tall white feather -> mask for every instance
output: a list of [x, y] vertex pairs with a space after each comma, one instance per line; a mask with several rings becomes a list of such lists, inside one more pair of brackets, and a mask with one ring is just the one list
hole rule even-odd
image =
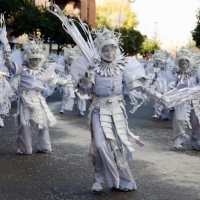
[[[79, 21], [72, 19], [67, 18], [67, 16], [65, 16], [59, 7], [59, 6], [53, 3], [52, 6], [54, 7], [54, 11], [53, 11], [49, 9], [50, 12], [59, 18], [62, 22], [63, 29], [73, 38], [74, 42], [78, 45], [82, 52], [89, 62], [90, 66], [96, 67], [95, 66], [95, 59], [99, 59], [99, 58], [98, 54], [94, 45], [94, 42], [91, 36], [89, 28], [86, 23], [83, 23], [79, 16], [78, 19]], [[79, 23], [80, 26], [84, 32], [87, 38], [87, 41], [85, 41], [85, 40], [78, 29], [74, 22], [76, 22], [75, 21]]]

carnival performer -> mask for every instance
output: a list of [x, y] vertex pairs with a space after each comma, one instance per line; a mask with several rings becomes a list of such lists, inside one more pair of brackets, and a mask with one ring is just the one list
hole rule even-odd
[[0, 58], [0, 126], [1, 128], [4, 127], [4, 123], [3, 118], [4, 117], [8, 115], [9, 115], [9, 111], [11, 107], [11, 103], [10, 102], [15, 95], [13, 90], [11, 88], [9, 81], [8, 82], [7, 77], [10, 77], [10, 74], [7, 68], [7, 67], [4, 66], [4, 63], [3, 58]]
[[[62, 78], [66, 79], [66, 77], [62, 77], [60, 74], [64, 73], [63, 72], [62, 66], [59, 64], [58, 59], [58, 55], [54, 54], [49, 54], [51, 55], [47, 56], [47, 61], [49, 64], [53, 64], [53, 67], [54, 65], [56, 75], [60, 78]], [[47, 82], [43, 82], [44, 86], [46, 89], [41, 92], [42, 96], [46, 99], [58, 90], [59, 90], [60, 86], [61, 85], [55, 84], [52, 85]], [[61, 72], [63, 73], [60, 73]]]
[[87, 41], [84, 40], [74, 23], [74, 20], [66, 17], [57, 5], [53, 4], [55, 11], [50, 11], [60, 19], [63, 23], [64, 30], [71, 36], [83, 52], [84, 55], [73, 61], [71, 68], [71, 73], [75, 80], [79, 83], [79, 87], [83, 92], [92, 93], [92, 102], [89, 111], [89, 121], [92, 139], [90, 151], [94, 167], [94, 182], [92, 188], [92, 192], [98, 192], [103, 190], [102, 184], [106, 184], [110, 188], [116, 189], [122, 191], [128, 191], [135, 190], [137, 187], [128, 164], [128, 158], [131, 158], [134, 150], [133, 145], [130, 141], [130, 138], [134, 139], [137, 144], [143, 147], [143, 143], [139, 139], [139, 137], [135, 135], [129, 130], [128, 126], [126, 110], [125, 111], [123, 96], [123, 85], [125, 85], [128, 93], [131, 97], [131, 99], [135, 99], [135, 94], [132, 94], [133, 89], [138, 88], [138, 93], [146, 93], [158, 98], [162, 97], [154, 91], [151, 93], [148, 82], [145, 78], [145, 72], [143, 68], [136, 58], [132, 57], [124, 58], [119, 49], [120, 43], [120, 34], [108, 29], [96, 30], [95, 34], [97, 38], [93, 41], [88, 28], [79, 18], [79, 24], [87, 36]]
[[67, 79], [71, 81], [71, 83], [61, 87], [62, 93], [62, 98], [60, 114], [64, 114], [64, 110], [68, 110], [72, 111], [75, 103], [77, 104], [77, 107], [81, 116], [84, 116], [84, 111], [86, 111], [86, 99], [90, 98], [89, 97], [87, 94], [83, 95], [82, 96], [78, 90], [78, 86], [76, 82], [73, 78], [71, 74], [70, 67], [73, 61], [80, 53], [79, 53], [76, 51], [71, 46], [67, 48], [65, 56], [60, 58], [60, 63], [63, 67], [64, 65], [64, 74], [63, 74]]
[[[176, 84], [177, 76], [174, 74], [173, 74], [170, 66], [174, 63], [173, 62], [170, 55], [167, 51], [161, 50], [155, 50], [155, 51], [151, 58], [151, 63], [152, 61], [155, 75], [153, 84], [155, 87], [156, 91], [157, 91], [161, 94], [163, 94], [174, 88], [175, 88]], [[170, 112], [169, 108], [166, 108], [162, 105], [158, 103], [155, 103], [154, 106], [154, 115], [151, 117], [155, 119], [165, 120], [169, 120], [169, 112]]]
[[[11, 106], [10, 101], [14, 96], [14, 91], [12, 90], [9, 82], [8, 79], [11, 76], [7, 67], [5, 67], [4, 63], [3, 54], [0, 58], [0, 126], [1, 128], [5, 126], [4, 125], [3, 117], [8, 115], [9, 114], [9, 110]], [[4, 16], [5, 15], [1, 14], [0, 23], [0, 42], [5, 45], [3, 45], [3, 51], [6, 51], [11, 52], [11, 51], [6, 35], [6, 28], [4, 20]]]
[[174, 61], [174, 66], [172, 66], [172, 70], [174, 74], [177, 74], [177, 84], [175, 89], [165, 94], [162, 98], [164, 103], [169, 107], [173, 105], [175, 110], [174, 115], [173, 121], [174, 139], [174, 148], [182, 148], [186, 143], [190, 136], [186, 134], [186, 128], [192, 129], [191, 142], [191, 147], [196, 150], [200, 150], [200, 106], [199, 99], [200, 91], [199, 82], [200, 78], [199, 59], [194, 54], [191, 50], [190, 50], [183, 47], [176, 53], [176, 57]]
[[37, 152], [48, 153], [52, 151], [49, 133], [48, 125], [52, 126], [56, 123], [56, 119], [48, 107], [44, 98], [40, 93], [47, 88], [44, 87], [44, 82], [48, 82], [48, 84], [52, 86], [56, 84], [66, 84], [69, 82], [67, 80], [61, 79], [55, 74], [55, 63], [48, 63], [44, 57], [43, 50], [43, 41], [39, 38], [34, 37], [28, 40], [23, 44], [24, 52], [23, 54], [24, 62], [22, 66], [19, 66], [15, 63], [10, 60], [10, 55], [8, 51], [5, 51], [5, 65], [12, 71], [15, 76], [12, 83], [14, 90], [19, 92], [18, 105], [18, 110], [15, 116], [18, 127], [18, 131], [17, 146], [18, 147], [17, 154], [32, 154], [32, 145], [30, 125], [34, 122], [36, 123], [39, 130], [39, 134], [35, 148], [36, 148]]

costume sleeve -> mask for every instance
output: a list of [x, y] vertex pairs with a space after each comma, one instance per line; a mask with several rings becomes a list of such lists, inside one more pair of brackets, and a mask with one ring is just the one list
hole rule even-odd
[[178, 79], [176, 74], [173, 73], [171, 67], [173, 65], [173, 61], [169, 61], [166, 67], [164, 77], [167, 83], [168, 89], [169, 90], [170, 90], [176, 87]]
[[[132, 103], [134, 106], [131, 112], [134, 113], [137, 109], [139, 107], [147, 100], [152, 99], [158, 102], [162, 95], [158, 93], [155, 91], [155, 87], [153, 84], [154, 74], [145, 75], [145, 71], [141, 64], [133, 57], [128, 57], [126, 61], [126, 65], [124, 71], [124, 78], [126, 86], [125, 86], [130, 98]], [[138, 100], [142, 100], [139, 104]]]
[[76, 59], [72, 62], [71, 69], [71, 74], [74, 79], [78, 84], [78, 86], [79, 90], [82, 95], [93, 92], [92, 91], [92, 87], [94, 82], [94, 74], [93, 67], [92, 69], [89, 65], [89, 62], [86, 60], [84, 56], [80, 56], [80, 57]]
[[146, 74], [154, 74], [155, 72], [154, 71], [153, 64], [150, 62], [149, 61], [146, 65], [145, 72], [146, 70]]
[[124, 70], [124, 78], [126, 86], [127, 91], [129, 92], [138, 87], [142, 86], [144, 82], [146, 76], [145, 75], [145, 71], [141, 64], [136, 58], [132, 57], [127, 57], [126, 60], [126, 64]]
[[70, 81], [68, 80], [64, 77], [61, 78], [58, 73], [57, 75], [55, 72], [55, 71], [57, 67], [58, 64], [55, 62], [51, 62], [46, 64], [48, 65], [48, 66], [46, 70], [43, 74], [38, 76], [37, 79], [40, 81], [44, 82], [50, 86], [51, 87], [53, 87], [57, 85], [65, 85]]

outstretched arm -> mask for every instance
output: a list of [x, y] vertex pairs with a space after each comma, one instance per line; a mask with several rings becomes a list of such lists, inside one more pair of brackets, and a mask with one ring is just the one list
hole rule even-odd
[[[147, 100], [153, 99], [155, 101], [159, 101], [162, 95], [156, 92], [155, 90], [155, 86], [153, 84], [152, 85], [154, 76], [150, 76], [145, 75], [145, 73], [144, 69], [141, 65], [135, 58], [131, 57], [128, 57], [126, 61], [126, 66], [124, 72], [124, 77], [126, 88], [130, 97], [131, 101], [134, 106], [131, 112], [134, 113], [137, 109], [139, 107]], [[141, 102], [139, 103], [138, 101], [140, 98]]]
[[7, 36], [6, 38], [7, 34], [6, 27], [4, 19], [4, 16], [1, 12], [0, 25], [0, 41], [3, 45], [3, 49], [4, 65], [9, 68], [8, 69], [12, 71], [13, 74], [15, 71], [15, 67], [16, 66], [12, 65], [11, 57], [10, 59], [11, 52], [11, 49], [9, 44], [8, 41]]

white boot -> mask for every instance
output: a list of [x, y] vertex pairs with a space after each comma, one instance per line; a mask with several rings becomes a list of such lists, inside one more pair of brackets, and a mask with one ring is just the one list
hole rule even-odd
[[182, 148], [186, 143], [189, 138], [190, 137], [186, 134], [181, 134], [183, 135], [178, 136], [174, 142], [173, 147], [176, 148]]
[[99, 192], [103, 191], [103, 187], [102, 187], [101, 183], [95, 182], [94, 184], [93, 182], [92, 189], [91, 188], [92, 192]]
[[82, 111], [78, 113], [82, 116], [86, 115], [84, 113], [84, 112], [83, 113]]
[[60, 114], [64, 114], [64, 110], [60, 110]]
[[17, 150], [17, 154], [23, 155], [24, 154], [19, 147]]
[[159, 119], [161, 117], [159, 115], [155, 114], [151, 117], [154, 119]]
[[4, 123], [2, 118], [0, 116], [0, 126], [1, 128], [4, 127]]

